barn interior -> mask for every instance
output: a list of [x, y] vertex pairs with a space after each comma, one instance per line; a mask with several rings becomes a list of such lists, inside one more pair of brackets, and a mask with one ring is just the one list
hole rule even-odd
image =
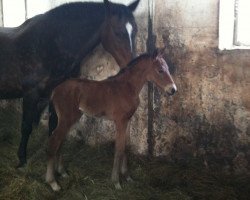
[[[107, 120], [83, 117], [71, 133], [63, 148], [67, 169], [70, 175], [68, 179], [59, 178], [59, 182], [62, 186], [63, 190], [57, 193], [53, 192], [45, 182], [44, 175], [46, 171], [46, 150], [48, 139], [47, 116], [46, 110], [39, 125], [32, 134], [28, 148], [28, 163], [26, 168], [22, 170], [16, 170], [17, 158], [16, 154], [20, 138], [21, 116], [22, 112], [21, 99], [15, 100], [0, 100], [0, 199], [136, 199], [179, 199], [218, 199], [225, 200], [236, 199], [240, 200], [249, 199], [250, 193], [250, 61], [250, 34], [241, 35], [240, 30], [249, 34], [249, 24], [244, 25], [244, 17], [249, 20], [249, 14], [242, 8], [249, 6], [245, 0], [206, 0], [202, 1], [190, 0], [141, 0], [134, 15], [138, 26], [138, 32], [136, 38], [136, 45], [137, 55], [151, 51], [157, 47], [166, 47], [164, 55], [178, 89], [176, 95], [168, 96], [161, 91], [153, 84], [147, 83], [140, 94], [140, 105], [132, 119], [130, 130], [129, 168], [134, 181], [130, 183], [122, 181], [122, 191], [116, 190], [110, 181], [114, 149], [113, 140], [115, 133], [114, 125]], [[82, 61], [81, 75], [89, 79], [101, 80], [117, 73], [119, 68], [113, 58], [104, 50], [102, 46], [98, 46], [89, 56]], [[0, 0], [0, 26], [15, 26], [14, 21], [7, 21], [9, 14], [4, 9], [11, 9], [11, 1]], [[23, 19], [39, 13], [39, 8], [35, 9], [34, 2], [26, 0], [28, 11]], [[45, 10], [70, 1], [58, 0], [46, 0]], [[130, 0], [114, 0], [111, 2], [130, 4]], [[243, 28], [239, 29], [241, 21]]]

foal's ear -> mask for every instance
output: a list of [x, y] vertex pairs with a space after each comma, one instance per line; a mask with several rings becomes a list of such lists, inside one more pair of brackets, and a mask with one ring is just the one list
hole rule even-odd
[[164, 48], [158, 49], [160, 48], [155, 49], [155, 50], [152, 55], [153, 59], [154, 59], [159, 56], [163, 56], [164, 52], [166, 48], [165, 46]]
[[140, 1], [141, 0], [137, 0], [133, 2], [129, 5], [128, 6], [128, 7], [131, 12], [134, 12], [138, 5]]
[[152, 58], [155, 59], [156, 59], [159, 53], [159, 49], [155, 49], [153, 53], [152, 54]]

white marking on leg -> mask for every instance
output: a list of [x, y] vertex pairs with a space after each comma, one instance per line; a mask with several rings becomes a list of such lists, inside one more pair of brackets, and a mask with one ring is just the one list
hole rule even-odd
[[128, 22], [127, 22], [125, 26], [126, 26], [126, 29], [128, 33], [130, 42], [131, 51], [132, 53], [132, 37], [131, 39], [132, 35], [132, 32], [133, 28], [131, 24]]
[[56, 181], [52, 181], [54, 182], [49, 183], [53, 191], [56, 191], [54, 192], [61, 190], [61, 188]]
[[84, 110], [84, 109], [80, 107], [79, 106], [79, 109], [82, 113]]

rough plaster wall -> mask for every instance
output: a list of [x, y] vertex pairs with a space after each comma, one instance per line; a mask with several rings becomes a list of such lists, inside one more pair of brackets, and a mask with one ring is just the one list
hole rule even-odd
[[154, 130], [154, 154], [157, 156], [162, 156], [172, 159], [176, 159], [185, 160], [189, 155], [202, 156], [209, 163], [209, 159], [216, 159], [223, 164], [233, 164], [236, 170], [240, 167], [246, 168], [247, 164], [250, 160], [250, 152], [249, 148], [250, 140], [250, 111], [249, 107], [250, 103], [250, 86], [249, 82], [250, 78], [250, 52], [246, 50], [222, 51], [218, 51], [218, 9], [219, 1], [202, 1], [198, 3], [194, 0], [158, 0], [156, 4], [154, 19], [154, 31], [157, 37], [157, 46], [167, 45], [166, 58], [174, 74], [174, 78], [178, 88], [178, 92], [175, 97], [165, 98], [156, 88], [154, 91], [154, 120], [153, 124]]

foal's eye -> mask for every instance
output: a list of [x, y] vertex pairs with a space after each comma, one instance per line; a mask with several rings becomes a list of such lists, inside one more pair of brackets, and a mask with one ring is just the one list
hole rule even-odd
[[165, 71], [162, 69], [161, 69], [157, 72], [162, 73]]

